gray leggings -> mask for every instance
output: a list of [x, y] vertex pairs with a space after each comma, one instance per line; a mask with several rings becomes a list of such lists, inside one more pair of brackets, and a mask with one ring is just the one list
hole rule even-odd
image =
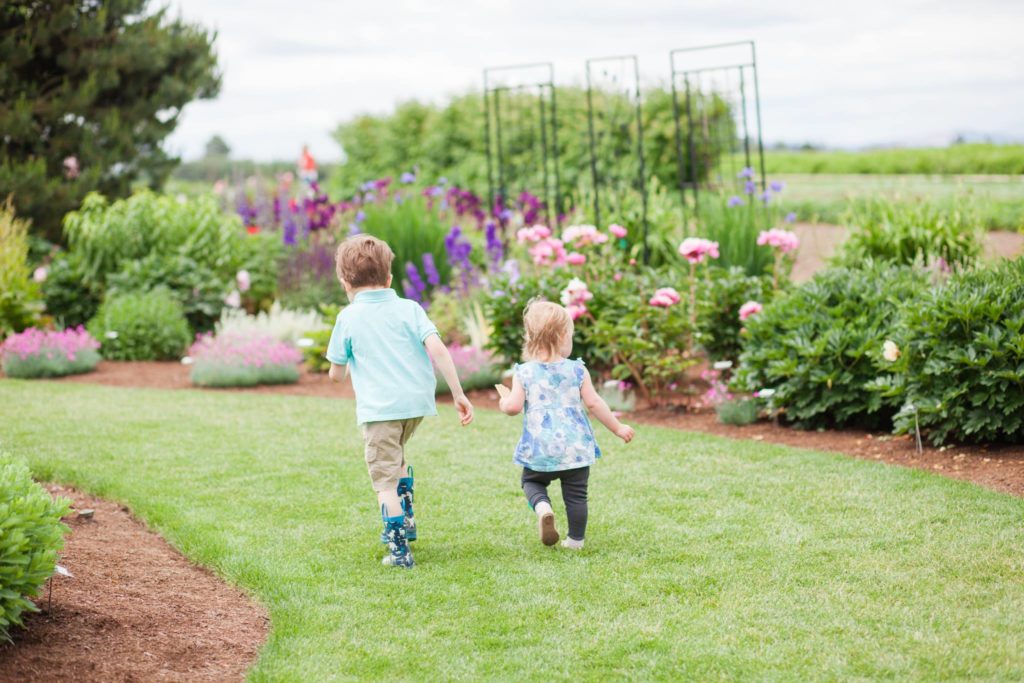
[[532, 509], [541, 501], [551, 503], [546, 490], [548, 485], [556, 479], [560, 480], [563, 499], [566, 509], [569, 531], [569, 538], [576, 540], [584, 540], [588, 514], [587, 500], [589, 473], [589, 466], [575, 469], [547, 472], [539, 472], [524, 467], [521, 480], [522, 488]]

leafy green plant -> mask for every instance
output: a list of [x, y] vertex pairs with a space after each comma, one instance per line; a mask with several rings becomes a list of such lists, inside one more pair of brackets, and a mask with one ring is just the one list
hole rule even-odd
[[89, 332], [102, 343], [101, 352], [105, 358], [113, 360], [170, 360], [179, 358], [189, 343], [191, 334], [182, 306], [170, 291], [165, 289], [156, 289], [143, 293], [128, 293], [111, 296], [104, 300], [97, 314], [88, 325]]
[[810, 281], [777, 298], [760, 313], [748, 319], [735, 385], [741, 391], [774, 390], [773, 405], [781, 411], [786, 419], [804, 427], [859, 425], [870, 428], [888, 427], [891, 417], [899, 407], [896, 401], [865, 389], [865, 385], [876, 377], [875, 355], [892, 331], [899, 307], [928, 287], [925, 273], [915, 269], [867, 262], [862, 268], [834, 268], [819, 273]]
[[43, 308], [38, 285], [31, 278], [28, 262], [29, 246], [28, 234], [29, 222], [16, 217], [11, 199], [9, 196], [5, 203], [0, 206], [0, 339], [9, 334], [22, 331], [36, 322]]
[[401, 281], [407, 278], [406, 264], [411, 263], [421, 270], [423, 254], [428, 253], [432, 255], [442, 283], [449, 283], [451, 270], [445, 245], [445, 239], [449, 232], [449, 226], [444, 223], [438, 213], [427, 209], [424, 197], [416, 196], [397, 202], [370, 203], [364, 209], [365, 219], [359, 228], [364, 232], [386, 241], [396, 255], [392, 264], [393, 286], [401, 291]]
[[901, 308], [898, 329], [891, 334], [896, 341], [890, 356], [898, 354], [896, 361], [886, 360], [878, 346], [875, 356], [879, 371], [889, 373], [872, 383], [870, 387], [901, 407], [895, 419], [896, 432], [913, 433], [919, 426], [936, 445], [952, 442], [1000, 442], [1019, 443], [1024, 441], [1024, 257], [988, 268], [958, 274]]
[[852, 205], [845, 221], [851, 228], [850, 234], [840, 248], [836, 261], [842, 265], [854, 266], [866, 259], [910, 265], [914, 263], [932, 264], [940, 259], [949, 266], [968, 266], [977, 261], [982, 249], [983, 229], [969, 204], [959, 202], [949, 210], [942, 209], [933, 204], [921, 201], [907, 203], [883, 199], [875, 199], [866, 203]]
[[108, 296], [116, 296], [123, 293], [144, 292], [159, 288], [166, 288], [181, 304], [192, 331], [203, 332], [211, 330], [225, 308], [224, 300], [232, 287], [208, 267], [183, 254], [168, 254], [152, 253], [147, 257], [127, 263], [121, 271], [107, 278]]
[[59, 325], [70, 327], [84, 324], [95, 315], [103, 298], [104, 288], [103, 284], [87, 277], [83, 260], [79, 255], [65, 251], [59, 253], [49, 266], [47, 277], [42, 286], [46, 309]]
[[10, 640], [10, 629], [15, 626], [23, 626], [22, 614], [38, 611], [31, 599], [39, 594], [46, 581], [54, 573], [58, 553], [63, 546], [64, 536], [69, 530], [60, 520], [70, 510], [68, 501], [60, 498], [54, 499], [40, 485], [33, 481], [28, 466], [0, 449], [0, 521], [0, 587], [0, 639]]
[[739, 311], [744, 304], [751, 301], [766, 305], [774, 295], [771, 279], [768, 275], [756, 276], [747, 275], [745, 270], [739, 267], [727, 268], [709, 268], [708, 278], [699, 281], [697, 301], [697, 342], [713, 361], [736, 360], [741, 352], [740, 332], [745, 327]]
[[719, 421], [724, 424], [742, 426], [756, 422], [760, 413], [760, 407], [757, 400], [748, 398], [734, 398], [718, 403], [715, 407], [716, 414]]

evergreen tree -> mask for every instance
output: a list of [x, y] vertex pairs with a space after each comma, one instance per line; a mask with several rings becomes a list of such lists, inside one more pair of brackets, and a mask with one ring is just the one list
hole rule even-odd
[[230, 155], [230, 147], [220, 135], [214, 135], [205, 145], [204, 159], [227, 159]]
[[178, 161], [162, 149], [162, 142], [175, 128], [184, 106], [193, 99], [214, 97], [221, 87], [213, 45], [216, 34], [180, 18], [169, 18], [166, 7], [149, 13], [147, 0], [4, 0], [0, 5], [0, 198], [12, 193], [19, 215], [32, 219], [35, 230], [52, 240], [60, 240], [62, 215], [77, 207], [87, 192], [97, 190], [108, 196], [125, 196], [136, 183], [158, 188]]

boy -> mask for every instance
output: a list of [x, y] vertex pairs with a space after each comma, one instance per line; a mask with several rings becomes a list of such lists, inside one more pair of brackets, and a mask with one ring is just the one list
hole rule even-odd
[[437, 366], [449, 385], [463, 427], [473, 420], [473, 408], [462, 389], [449, 352], [419, 303], [400, 298], [391, 287], [393, 252], [385, 242], [364, 234], [347, 239], [338, 248], [336, 259], [337, 273], [351, 303], [339, 314], [325, 356], [331, 363], [329, 378], [340, 382], [347, 365], [356, 395], [358, 423], [363, 426], [365, 458], [384, 521], [382, 540], [388, 544], [391, 553], [382, 560], [385, 565], [408, 568], [415, 564], [407, 542], [417, 537], [413, 510], [413, 473], [404, 460], [404, 445], [425, 416], [436, 415], [435, 396], [436, 381], [431, 362]]

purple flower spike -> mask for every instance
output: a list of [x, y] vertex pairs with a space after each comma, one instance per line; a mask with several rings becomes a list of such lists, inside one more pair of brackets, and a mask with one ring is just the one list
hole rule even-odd
[[797, 216], [795, 212], [791, 212], [786, 215], [784, 219], [786, 223], [793, 223], [797, 220]]
[[754, 172], [753, 168], [749, 167], [744, 167], [737, 175], [738, 178], [745, 178], [750, 179], [754, 177]]
[[356, 223], [362, 223], [366, 218], [366, 213], [362, 210], [360, 210], [356, 213], [355, 220]]
[[768, 204], [772, 199], [772, 195], [770, 191], [766, 191], [760, 195], [760, 198], [764, 204]]
[[753, 180], [749, 180], [745, 182], [744, 190], [746, 194], [751, 195], [755, 193], [757, 185]]
[[410, 172], [406, 172], [401, 175], [400, 179], [401, 183], [406, 184], [413, 184], [416, 180], [416, 175]]
[[[408, 278], [408, 282], [418, 295], [422, 295], [426, 291], [426, 286], [416, 266], [411, 262], [406, 262], [406, 273]], [[419, 301], [420, 297], [415, 300]]]
[[404, 294], [406, 298], [417, 302], [422, 303], [420, 295], [412, 285], [407, 281], [403, 280], [403, 288]]
[[497, 268], [504, 258], [504, 246], [498, 234], [498, 225], [493, 221], [488, 221], [485, 228], [486, 250], [493, 268]]
[[440, 283], [441, 279], [432, 253], [428, 252], [423, 254], [422, 259], [424, 270], [427, 278], [427, 282], [432, 286], [437, 287]]
[[741, 197], [733, 195], [729, 198], [727, 203], [728, 207], [733, 208], [731, 207], [741, 206], [745, 203]]
[[776, 193], [780, 193], [784, 188], [785, 184], [780, 181], [772, 181], [769, 186], [772, 191]]

